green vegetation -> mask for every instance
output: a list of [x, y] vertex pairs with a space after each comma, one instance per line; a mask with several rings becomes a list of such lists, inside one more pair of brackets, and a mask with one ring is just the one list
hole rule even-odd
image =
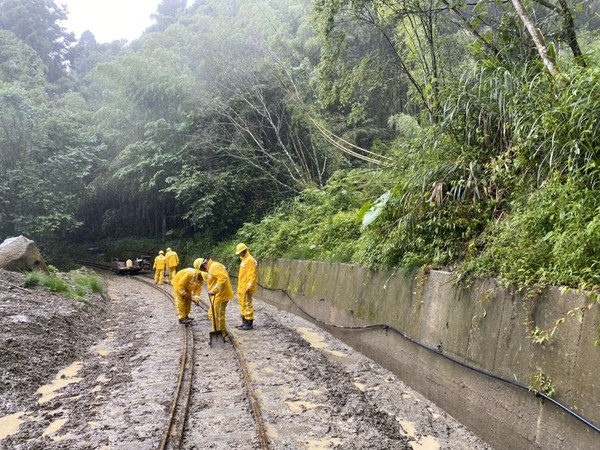
[[[283, 257], [354, 263], [376, 268], [425, 266], [453, 268], [464, 282], [474, 277], [495, 276], [518, 287], [555, 284], [599, 292], [600, 280], [600, 65], [598, 2], [583, 9], [571, 1], [522, 3], [529, 16], [516, 12], [513, 2], [467, 4], [368, 0], [208, 0], [200, 2], [163, 1], [156, 10], [155, 23], [135, 42], [98, 43], [89, 31], [77, 39], [57, 25], [67, 12], [50, 0], [37, 0], [27, 5], [15, 0], [0, 0], [0, 177], [0, 237], [24, 234], [36, 240], [49, 259], [65, 265], [64, 256], [85, 259], [86, 253], [67, 255], [61, 242], [78, 242], [81, 249], [102, 248], [105, 258], [152, 255], [168, 245], [176, 248], [186, 266], [197, 256], [211, 256], [235, 268], [233, 247], [243, 239], [258, 258]], [[544, 39], [534, 41], [530, 29], [538, 29]]]
[[[569, 73], [570, 83], [562, 87], [560, 95], [552, 95], [547, 87], [555, 84], [546, 74], [530, 69], [514, 74], [498, 69], [481, 69], [477, 75], [461, 81], [460, 91], [449, 91], [443, 108], [450, 112], [436, 125], [419, 133], [418, 138], [398, 146], [393, 178], [383, 171], [368, 173], [372, 186], [384, 178], [396, 181], [391, 194], [376, 219], [362, 230], [351, 222], [360, 216], [361, 202], [376, 197], [361, 186], [352, 185], [345, 180], [341, 184], [358, 202], [340, 206], [336, 203], [335, 181], [317, 193], [306, 192], [288, 205], [267, 217], [258, 225], [245, 225], [238, 234], [238, 239], [249, 241], [264, 255], [272, 257], [293, 257], [343, 261], [378, 267], [426, 265], [457, 267], [464, 277], [499, 275], [502, 281], [520, 286], [553, 284], [591, 288], [600, 284], [600, 179], [599, 165], [600, 131], [596, 117], [600, 109], [600, 70], [575, 68]], [[328, 231], [337, 224], [335, 234]], [[335, 251], [329, 254], [328, 242]], [[379, 195], [387, 188], [380, 185]]]
[[101, 277], [94, 273], [83, 269], [79, 269], [65, 273], [58, 272], [57, 270], [51, 270], [49, 274], [37, 271], [27, 273], [24, 285], [25, 288], [41, 287], [51, 292], [67, 296], [83, 302], [90, 307], [93, 304], [85, 297], [89, 293], [94, 293], [102, 295], [105, 293], [105, 287]]
[[533, 375], [530, 385], [530, 389], [536, 392], [541, 392], [549, 397], [553, 397], [556, 392], [556, 387], [553, 382], [551, 378], [540, 369], [538, 372]]

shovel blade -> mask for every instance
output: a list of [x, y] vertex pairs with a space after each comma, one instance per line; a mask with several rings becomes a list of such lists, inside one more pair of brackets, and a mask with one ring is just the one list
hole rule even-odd
[[225, 347], [225, 342], [222, 333], [219, 331], [213, 331], [215, 332], [210, 332], [209, 338], [210, 338], [209, 344], [211, 348], [221, 348]]

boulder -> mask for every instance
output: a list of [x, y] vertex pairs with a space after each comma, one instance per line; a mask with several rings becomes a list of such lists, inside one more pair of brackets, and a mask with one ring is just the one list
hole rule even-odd
[[48, 273], [48, 269], [41, 254], [33, 241], [21, 235], [17, 237], [7, 238], [4, 242], [0, 244], [0, 268], [11, 271], [26, 271], [39, 270]]

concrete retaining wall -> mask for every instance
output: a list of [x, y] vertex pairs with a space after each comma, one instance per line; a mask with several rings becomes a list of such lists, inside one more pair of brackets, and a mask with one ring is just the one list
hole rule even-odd
[[[597, 339], [600, 316], [598, 305], [587, 308], [585, 299], [575, 292], [563, 294], [556, 288], [549, 288], [533, 296], [500, 287], [492, 280], [484, 280], [468, 288], [456, 287], [449, 272], [435, 271], [425, 274], [401, 270], [375, 272], [356, 266], [305, 261], [278, 260], [260, 262], [259, 271], [261, 288], [257, 296], [283, 309], [306, 316], [303, 312], [317, 319], [316, 323], [395, 373], [408, 384], [439, 405], [494, 447], [501, 449], [585, 449], [600, 448], [600, 434], [551, 402], [537, 397], [533, 393], [466, 367], [471, 366], [529, 387], [540, 374], [551, 378], [555, 391], [553, 398], [597, 426], [600, 426], [600, 348], [592, 344]], [[560, 318], [565, 318], [550, 339], [541, 344], [534, 343], [529, 336], [536, 327], [550, 332]], [[405, 336], [381, 327], [362, 331], [338, 328], [384, 324], [401, 331]], [[584, 308], [581, 320], [567, 313], [579, 307]], [[430, 351], [418, 343], [437, 351]]]

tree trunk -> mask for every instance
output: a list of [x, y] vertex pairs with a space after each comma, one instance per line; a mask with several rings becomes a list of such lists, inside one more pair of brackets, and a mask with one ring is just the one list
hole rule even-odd
[[564, 27], [562, 33], [564, 38], [571, 49], [574, 56], [578, 64], [583, 67], [588, 66], [578, 43], [573, 15], [566, 0], [558, 0], [560, 7], [547, 0], [533, 0], [537, 3], [559, 14], [563, 19]]
[[543, 62], [547, 69], [553, 77], [557, 77], [559, 73], [550, 57], [542, 35], [536, 26], [534, 21], [528, 14], [520, 0], [510, 0], [513, 6], [526, 27], [534, 42], [538, 52]]

